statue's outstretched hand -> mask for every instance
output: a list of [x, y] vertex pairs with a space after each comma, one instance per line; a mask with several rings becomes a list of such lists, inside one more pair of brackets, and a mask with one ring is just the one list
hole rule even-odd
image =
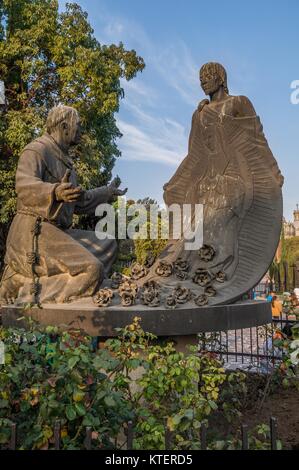
[[113, 199], [118, 196], [122, 196], [125, 195], [128, 189], [128, 188], [123, 189], [125, 190], [119, 189], [121, 182], [121, 181], [119, 177], [117, 176], [118, 177], [114, 178], [108, 187], [109, 190]]
[[60, 184], [56, 187], [55, 192], [55, 196], [57, 201], [60, 202], [65, 202], [70, 203], [78, 201], [81, 196], [82, 192], [82, 188], [78, 187], [74, 187], [72, 183], [68, 182], [71, 174], [71, 170], [66, 170], [66, 172], [62, 179]]

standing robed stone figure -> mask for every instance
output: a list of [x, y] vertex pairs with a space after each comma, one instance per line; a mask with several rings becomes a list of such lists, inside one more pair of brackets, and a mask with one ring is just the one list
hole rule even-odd
[[[174, 204], [181, 206], [201, 204], [203, 208], [203, 247], [199, 250], [185, 249], [185, 238], [171, 240], [152, 267], [149, 274], [143, 281], [159, 281], [167, 294], [171, 294], [178, 282], [197, 296], [196, 304], [200, 306], [225, 304], [236, 300], [255, 286], [267, 271], [273, 259], [280, 238], [282, 214], [282, 193], [283, 177], [266, 139], [261, 121], [249, 99], [245, 96], [234, 96], [229, 94], [226, 71], [220, 63], [210, 62], [201, 67], [199, 76], [202, 89], [207, 98], [201, 101], [193, 113], [187, 154], [168, 183], [164, 187], [164, 200], [167, 206]], [[161, 275], [166, 266], [170, 275]], [[185, 272], [178, 271], [179, 266], [184, 266]]]
[[26, 302], [40, 303], [49, 302], [62, 303], [93, 295], [109, 271], [116, 255], [116, 241], [111, 239], [99, 240], [93, 231], [76, 230], [71, 228], [74, 214], [94, 214], [98, 204], [112, 201], [116, 197], [125, 194], [126, 190], [120, 190], [116, 179], [108, 186], [85, 191], [78, 187], [76, 173], [69, 152], [70, 147], [79, 143], [81, 134], [79, 115], [74, 108], [60, 105], [50, 110], [46, 123], [46, 131], [43, 135], [27, 145], [20, 156], [16, 176], [17, 210], [8, 235], [5, 262], [5, 267], [0, 286], [0, 299], [5, 302], [28, 303]]

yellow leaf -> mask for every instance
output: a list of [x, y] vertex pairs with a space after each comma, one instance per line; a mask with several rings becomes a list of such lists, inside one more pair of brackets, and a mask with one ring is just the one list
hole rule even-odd
[[73, 399], [75, 402], [79, 402], [83, 400], [85, 396], [85, 393], [81, 391], [77, 391], [73, 393]]

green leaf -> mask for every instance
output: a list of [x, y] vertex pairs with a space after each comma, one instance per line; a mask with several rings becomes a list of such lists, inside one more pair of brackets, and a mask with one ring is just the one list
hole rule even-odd
[[74, 366], [79, 362], [80, 358], [78, 356], [75, 356], [71, 357], [68, 361], [68, 365], [69, 369], [73, 369]]
[[84, 416], [86, 414], [86, 410], [83, 404], [81, 403], [75, 403], [75, 406], [74, 404], [77, 414], [80, 416]]
[[107, 395], [104, 399], [105, 404], [109, 407], [114, 407], [116, 405], [115, 401], [112, 397], [108, 396]]
[[75, 407], [71, 405], [67, 405], [66, 408], [66, 415], [69, 421], [73, 421], [76, 417], [76, 411]]

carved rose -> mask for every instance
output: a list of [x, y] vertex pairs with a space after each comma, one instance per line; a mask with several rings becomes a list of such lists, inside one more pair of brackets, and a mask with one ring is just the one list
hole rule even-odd
[[181, 259], [183, 258], [179, 258], [175, 261], [174, 266], [174, 271], [177, 277], [182, 280], [186, 280], [188, 277], [188, 271], [190, 266], [188, 261]]
[[121, 296], [121, 302], [122, 306], [127, 307], [134, 305], [135, 303], [136, 296], [133, 295], [135, 294], [124, 292]]
[[186, 271], [175, 271], [176, 276], [179, 280], [183, 281], [188, 279], [188, 272]]
[[175, 309], [177, 305], [177, 301], [176, 297], [172, 294], [166, 298], [165, 305], [165, 307], [168, 309]]
[[212, 276], [208, 271], [200, 269], [197, 269], [192, 279], [194, 283], [198, 284], [200, 286], [204, 287], [208, 285], [212, 280]]
[[203, 294], [201, 295], [200, 295], [194, 299], [195, 304], [199, 306], [203, 306], [208, 304], [208, 299], [207, 295]]
[[144, 288], [142, 289], [149, 289], [154, 290], [158, 292], [160, 291], [160, 287], [159, 283], [153, 280], [152, 280], [145, 282], [142, 287]]
[[108, 288], [103, 288], [102, 290], [101, 288], [93, 298], [94, 303], [99, 307], [105, 307], [109, 306], [114, 295], [112, 290]]
[[144, 265], [146, 268], [150, 268], [154, 263], [155, 261], [155, 257], [151, 252], [147, 252], [146, 257], [146, 261], [145, 259]]
[[111, 288], [114, 289], [118, 289], [120, 285], [123, 281], [123, 276], [122, 274], [118, 272], [114, 272], [111, 277]]
[[141, 299], [144, 304], [149, 306], [154, 307], [158, 306], [160, 303], [160, 288], [159, 284], [154, 281], [147, 281], [143, 286], [141, 294]]
[[183, 304], [187, 302], [191, 299], [192, 295], [191, 290], [182, 286], [178, 285], [174, 290], [173, 294], [179, 304]]
[[158, 294], [153, 290], [144, 290], [141, 295], [141, 299], [143, 303], [144, 304], [151, 307], [156, 307], [160, 305], [160, 299], [159, 294]]
[[201, 259], [202, 260], [207, 262], [211, 261], [214, 257], [216, 252], [215, 253], [215, 249], [212, 246], [208, 245], [203, 245], [199, 250], [199, 255]]
[[121, 298], [121, 304], [124, 306], [130, 306], [135, 304], [136, 299], [138, 290], [138, 285], [133, 282], [128, 280], [128, 281], [123, 282], [119, 287], [118, 291]]
[[160, 262], [156, 269], [156, 274], [162, 277], [167, 277], [171, 276], [173, 269], [173, 267], [171, 263], [160, 261]]
[[207, 295], [209, 297], [214, 297], [216, 294], [216, 289], [212, 286], [208, 286], [207, 288], [206, 286], [205, 293], [204, 291], [205, 295]]
[[131, 268], [131, 275], [132, 279], [137, 280], [145, 276], [146, 276], [147, 272], [148, 272], [146, 268], [140, 264], [139, 263], [135, 263]]
[[220, 283], [224, 283], [226, 279], [226, 275], [223, 271], [219, 271], [215, 276], [216, 281]]

